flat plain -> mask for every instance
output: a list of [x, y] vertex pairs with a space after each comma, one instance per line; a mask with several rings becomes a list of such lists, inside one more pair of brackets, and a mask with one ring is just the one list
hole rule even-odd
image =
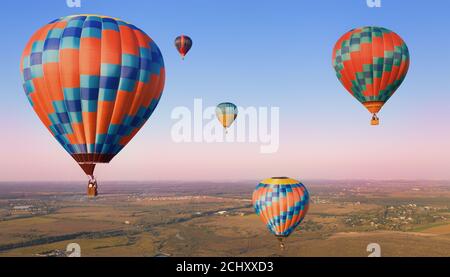
[[380, 244], [382, 256], [450, 256], [450, 181], [422, 181], [312, 180], [304, 182], [311, 195], [310, 209], [305, 219], [298, 228], [286, 241], [286, 250], [280, 250], [277, 240], [270, 234], [253, 210], [250, 198], [257, 181], [247, 181], [227, 183], [131, 182], [113, 182], [101, 184], [99, 196], [93, 200], [84, 196], [84, 185], [75, 183], [0, 183], [0, 256], [63, 256], [71, 254], [65, 250], [69, 243], [76, 243], [80, 245], [82, 256], [323, 256], [368, 256], [367, 245], [374, 242]]

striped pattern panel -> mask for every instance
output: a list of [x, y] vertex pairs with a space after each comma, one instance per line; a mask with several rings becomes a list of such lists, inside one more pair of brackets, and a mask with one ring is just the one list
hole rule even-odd
[[236, 118], [238, 113], [238, 111], [237, 107], [233, 103], [225, 102], [224, 103], [220, 103], [216, 108], [216, 115], [218, 119], [224, 128], [229, 128]]
[[302, 221], [307, 213], [309, 206], [309, 195], [307, 190], [303, 184], [295, 180], [287, 178], [273, 178], [260, 182], [253, 193], [253, 203], [255, 210], [272, 234], [279, 237], [288, 237]]
[[81, 155], [84, 162], [107, 162], [129, 142], [152, 114], [160, 99], [164, 87], [165, 73], [163, 58], [159, 49], [149, 36], [135, 26], [120, 20], [109, 17], [93, 15], [78, 15], [64, 17], [51, 22], [36, 32], [29, 41], [23, 53], [20, 65], [25, 93], [40, 119], [66, 151], [79, 160]]
[[390, 98], [402, 83], [407, 73], [410, 61], [409, 52], [407, 46], [400, 36], [393, 32], [387, 29], [379, 27], [363, 27], [352, 30], [341, 37], [336, 44], [334, 48], [332, 58], [334, 67], [338, 78], [343, 85], [356, 99], [362, 103], [374, 101], [385, 102]]

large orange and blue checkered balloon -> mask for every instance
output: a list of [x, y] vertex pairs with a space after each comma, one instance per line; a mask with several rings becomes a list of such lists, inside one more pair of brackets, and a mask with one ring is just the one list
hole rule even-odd
[[372, 122], [373, 126], [378, 124], [378, 119], [377, 114], [383, 106], [399, 87], [405, 78], [410, 64], [410, 59], [408, 47], [399, 35], [387, 29], [379, 27], [362, 27], [350, 31], [342, 36], [337, 42], [333, 50], [333, 66], [340, 81], [347, 90], [373, 114]]
[[96, 163], [108, 163], [134, 136], [152, 114], [160, 99], [164, 87], [165, 71], [162, 54], [152, 39], [137, 27], [121, 20], [105, 16], [91, 15], [74, 15], [57, 19], [44, 26], [33, 35], [23, 51], [20, 67], [23, 79], [23, 86], [29, 101], [40, 119], [56, 139], [79, 164], [88, 175], [92, 175]]
[[254, 191], [252, 199], [255, 210], [272, 234], [281, 238], [289, 236], [302, 221], [307, 213], [309, 206], [309, 194], [305, 186], [298, 181], [287, 177], [273, 177], [260, 182]]

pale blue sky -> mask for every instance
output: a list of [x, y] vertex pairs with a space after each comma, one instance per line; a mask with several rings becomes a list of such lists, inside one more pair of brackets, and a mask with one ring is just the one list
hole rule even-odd
[[[76, 13], [95, 13], [117, 17], [134, 24], [151, 36], [163, 52], [167, 74], [166, 86], [160, 103], [154, 114], [141, 132], [108, 167], [99, 170], [105, 179], [224, 179], [233, 171], [233, 178], [266, 178], [264, 174], [311, 178], [450, 178], [450, 53], [449, 18], [450, 2], [446, 0], [422, 1], [383, 0], [381, 9], [368, 8], [365, 0], [305, 0], [255, 1], [230, 0], [224, 1], [200, 0], [184, 1], [164, 0], [156, 1], [82, 0], [82, 8], [67, 8], [65, 0], [21, 1], [1, 2], [2, 40], [0, 47], [0, 118], [1, 132], [0, 141], [2, 180], [48, 179], [55, 174], [61, 179], [84, 178], [72, 160], [41, 125], [28, 103], [21, 87], [19, 61], [24, 46], [33, 32], [55, 18]], [[331, 51], [337, 39], [349, 29], [367, 25], [383, 26], [398, 33], [408, 45], [411, 56], [410, 70], [405, 82], [380, 113], [382, 125], [376, 128], [367, 125], [370, 117], [364, 108], [348, 94], [338, 81], [331, 65]], [[170, 138], [171, 121], [170, 114], [174, 107], [182, 105], [192, 107], [194, 98], [202, 98], [206, 106], [230, 100], [240, 106], [279, 106], [281, 113], [280, 152], [264, 157], [258, 151], [258, 146], [246, 145], [233, 146], [220, 144], [208, 145], [185, 144], [175, 145]], [[185, 61], [181, 61], [173, 45], [174, 38], [182, 33], [192, 36], [194, 44]], [[241, 159], [232, 164], [216, 161], [215, 156], [228, 154], [232, 156], [241, 155]], [[199, 153], [193, 161], [188, 162], [194, 153]], [[146, 170], [146, 164], [156, 171]], [[172, 167], [181, 169], [177, 171], [166, 169]], [[199, 171], [187, 177], [187, 172]], [[26, 168], [26, 175], [18, 174]], [[58, 166], [64, 170], [53, 171]]]

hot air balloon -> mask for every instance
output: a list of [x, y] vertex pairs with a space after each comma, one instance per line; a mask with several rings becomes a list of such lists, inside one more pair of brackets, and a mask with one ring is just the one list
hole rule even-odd
[[379, 27], [362, 27], [350, 31], [341, 37], [337, 42], [334, 48], [332, 57], [334, 68], [340, 81], [347, 90], [373, 114], [371, 125], [379, 125], [379, 120], [377, 114], [386, 102], [394, 93], [399, 87], [405, 78], [408, 70], [410, 61], [409, 52], [407, 46], [400, 36], [393, 32], [387, 29]]
[[309, 194], [305, 186], [298, 181], [287, 177], [273, 177], [264, 180], [259, 183], [253, 193], [252, 200], [256, 212], [272, 234], [276, 236], [282, 249], [284, 248], [284, 239], [288, 237], [303, 220], [309, 208]]
[[216, 115], [219, 121], [225, 129], [225, 130], [230, 127], [236, 118], [238, 114], [238, 110], [236, 106], [232, 103], [228, 102], [224, 102], [217, 105], [216, 110]]
[[185, 35], [179, 35], [175, 40], [175, 45], [183, 60], [185, 56], [188, 53], [192, 46], [192, 39], [189, 37]]
[[97, 194], [97, 183], [94, 177], [94, 169], [97, 163], [109, 163], [136, 134], [151, 115], [159, 102], [164, 87], [165, 73], [163, 58], [159, 49], [149, 36], [133, 25], [119, 19], [97, 15], [73, 15], [54, 20], [37, 31], [30, 39], [23, 52], [20, 65], [24, 90], [29, 101], [40, 119], [55, 138], [75, 160], [89, 177], [88, 194], [92, 196]]

